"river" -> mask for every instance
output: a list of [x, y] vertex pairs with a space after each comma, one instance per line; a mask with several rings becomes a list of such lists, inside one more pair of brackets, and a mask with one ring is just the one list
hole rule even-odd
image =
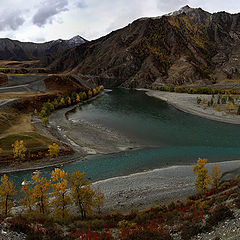
[[[103, 95], [90, 103], [77, 107], [68, 114], [69, 120], [76, 123], [80, 120], [90, 122], [98, 126], [113, 130], [119, 132], [141, 147], [133, 150], [114, 154], [88, 156], [86, 159], [63, 165], [62, 169], [71, 172], [77, 170], [87, 172], [87, 177], [94, 181], [145, 171], [151, 169], [161, 168], [169, 166], [194, 164], [198, 157], [207, 157], [209, 162], [214, 162], [228, 160], [240, 159], [240, 126], [212, 121], [179, 111], [165, 102], [148, 96], [142, 91], [122, 89], [116, 89]], [[32, 171], [26, 171], [17, 173], [11, 173], [10, 176], [16, 184], [20, 185], [24, 178], [30, 179]], [[42, 171], [44, 176], [49, 176], [53, 168], [47, 168]]]

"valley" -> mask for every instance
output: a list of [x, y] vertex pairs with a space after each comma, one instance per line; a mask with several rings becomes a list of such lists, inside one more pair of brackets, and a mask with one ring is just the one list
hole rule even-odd
[[[194, 239], [218, 226], [218, 219], [213, 223], [208, 220], [219, 209], [234, 221], [234, 227], [239, 223], [239, 191], [240, 143], [239, 139], [240, 119], [240, 13], [233, 14], [225, 12], [210, 13], [200, 8], [192, 8], [185, 6], [178, 11], [158, 17], [139, 18], [126, 26], [90, 42], [79, 35], [67, 40], [59, 39], [43, 43], [23, 42], [6, 38], [0, 38], [0, 174], [12, 180], [18, 192], [13, 202], [12, 213], [21, 218], [22, 212], [29, 229], [32, 221], [46, 229], [48, 220], [57, 234], [75, 239], [82, 234], [82, 239], [96, 239], [92, 237], [87, 238], [87, 234], [104, 234], [111, 231], [112, 239], [134, 240], [134, 231], [168, 240]], [[77, 171], [86, 173], [86, 179], [81, 175], [78, 180], [83, 185], [79, 189], [84, 191], [84, 200], [93, 205], [81, 204], [88, 209], [75, 216], [77, 203], [70, 200], [65, 211], [57, 208], [53, 211], [56, 196], [69, 197], [74, 185], [74, 175]], [[31, 215], [39, 206], [31, 188], [35, 177], [42, 175], [39, 184], [46, 182], [47, 205], [51, 205], [49, 212], [40, 211], [38, 216]], [[23, 193], [24, 185], [34, 198], [33, 210], [30, 203], [30, 215], [26, 214], [25, 209], [20, 203]], [[208, 164], [202, 166], [206, 190], [197, 186], [196, 181], [202, 172], [200, 166], [197, 178], [193, 173], [193, 165], [206, 159]], [[38, 226], [36, 230], [28, 231], [48, 238], [54, 230], [40, 232]], [[214, 167], [219, 166], [218, 186], [213, 185]], [[22, 221], [17, 220], [15, 225], [9, 222], [5, 225], [21, 227]], [[218, 237], [217, 230], [211, 232], [213, 237]], [[54, 219], [60, 211], [62, 219]], [[56, 188], [61, 184], [61, 188], [57, 194]], [[5, 218], [9, 214], [5, 210]], [[3, 217], [2, 221], [8, 221]]]

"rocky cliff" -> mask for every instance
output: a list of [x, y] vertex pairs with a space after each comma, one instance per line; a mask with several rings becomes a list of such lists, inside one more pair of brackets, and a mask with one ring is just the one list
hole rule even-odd
[[205, 11], [199, 8], [195, 9], [185, 6], [178, 11], [164, 16], [153, 18], [143, 18], [135, 21], [124, 28], [113, 32], [99, 39], [83, 44], [68, 51], [60, 58], [55, 60], [50, 67], [54, 72], [69, 72], [80, 75], [97, 84], [103, 84], [108, 87], [115, 87], [119, 86], [132, 87], [145, 87], [157, 85], [201, 85], [218, 83], [226, 79], [239, 79], [240, 75], [239, 71], [240, 67], [240, 14], [231, 14], [224, 12], [220, 12], [212, 14]]

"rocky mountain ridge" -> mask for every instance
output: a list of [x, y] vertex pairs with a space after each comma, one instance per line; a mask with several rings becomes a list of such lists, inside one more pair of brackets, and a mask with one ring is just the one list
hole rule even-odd
[[[63, 39], [55, 40], [43, 43], [23, 42], [18, 41], [16, 40], [12, 40], [8, 38], [1, 38], [0, 41], [0, 60], [26, 61], [33, 60], [39, 60], [43, 58], [50, 58], [54, 59], [60, 56], [66, 50], [84, 43], [88, 41], [79, 36], [76, 36], [68, 40], [61, 40]], [[49, 63], [51, 62], [49, 59]]]
[[211, 14], [199, 8], [196, 9], [185, 6], [178, 11], [170, 14], [159, 17], [138, 19], [127, 26], [98, 39], [76, 47], [67, 51], [50, 65], [51, 70], [55, 72], [66, 72], [80, 76], [98, 85], [102, 84], [108, 87], [147, 87], [165, 85], [210, 85], [231, 79], [233, 81], [240, 79], [240, 14], [232, 14], [224, 12], [220, 12]]

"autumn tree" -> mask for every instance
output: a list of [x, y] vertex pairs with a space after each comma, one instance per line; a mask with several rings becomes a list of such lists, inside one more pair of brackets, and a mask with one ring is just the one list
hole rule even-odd
[[234, 110], [234, 105], [235, 104], [231, 103], [230, 108], [230, 110]]
[[92, 91], [90, 89], [88, 92], [88, 98], [92, 98]]
[[84, 91], [82, 94], [83, 101], [84, 100], [88, 99], [87, 98], [87, 95]]
[[80, 100], [80, 97], [78, 93], [76, 97], [76, 102], [80, 102], [81, 98]]
[[67, 101], [68, 105], [71, 105], [71, 98], [69, 96]]
[[229, 105], [227, 103], [225, 106], [226, 110], [229, 110]]
[[21, 191], [24, 195], [24, 196], [20, 201], [21, 204], [27, 208], [27, 209], [26, 213], [28, 214], [32, 213], [33, 209], [33, 206], [35, 202], [34, 195], [33, 187], [32, 186], [30, 182], [25, 179], [23, 182], [22, 186]]
[[49, 121], [48, 117], [45, 117], [41, 118], [41, 121], [44, 126], [46, 126], [49, 122]]
[[208, 174], [208, 170], [205, 166], [207, 162], [207, 159], [203, 159], [199, 158], [197, 162], [197, 164], [193, 169], [194, 174], [198, 173], [197, 174], [197, 177], [195, 182], [195, 186], [197, 190], [198, 188], [201, 192], [205, 192], [207, 189], [210, 183], [210, 174]]
[[53, 156], [57, 157], [59, 153], [59, 145], [55, 143], [53, 143], [53, 144], [48, 146], [48, 150], [50, 157], [55, 157]]
[[20, 158], [18, 159], [23, 160], [25, 158], [25, 154], [27, 150], [25, 146], [24, 145], [23, 140], [18, 141], [17, 139], [13, 145], [12, 144], [13, 148], [14, 158]]
[[221, 175], [220, 167], [216, 164], [213, 165], [213, 166], [211, 178], [211, 184], [212, 188], [213, 188], [217, 189], [219, 185], [220, 181]]
[[6, 216], [9, 215], [10, 212], [13, 205], [13, 201], [11, 201], [11, 197], [15, 196], [16, 193], [15, 188], [13, 182], [14, 181], [9, 180], [6, 174], [5, 174], [1, 177], [0, 192], [0, 208], [1, 214]]
[[0, 148], [0, 155], [2, 152], [2, 148]]
[[59, 168], [55, 168], [54, 172], [53, 170], [52, 173], [51, 177], [53, 184], [52, 182], [53, 194], [54, 198], [52, 202], [52, 204], [55, 208], [54, 213], [55, 213], [55, 217], [63, 221], [70, 216], [70, 214], [68, 210], [68, 207], [71, 203], [72, 202], [70, 197], [67, 193], [68, 175], [64, 170], [60, 170]]
[[36, 206], [36, 211], [39, 213], [44, 215], [48, 213], [48, 206], [49, 202], [48, 193], [47, 193], [51, 186], [50, 183], [50, 181], [44, 177], [41, 176], [39, 171], [37, 171], [32, 177], [32, 191], [28, 191], [29, 195], [30, 194], [32, 195], [27, 197], [30, 198], [31, 196], [33, 200], [32, 200]]
[[99, 190], [101, 189], [96, 189], [94, 192], [93, 201], [94, 205], [97, 210], [98, 214], [102, 213], [101, 212], [101, 209], [103, 205], [104, 198], [104, 194]]
[[81, 215], [82, 219], [85, 219], [87, 215], [91, 213], [92, 210], [92, 206], [97, 202], [93, 202], [94, 192], [91, 188], [91, 182], [87, 179], [85, 179], [85, 172], [81, 173], [78, 171], [72, 173], [69, 177], [70, 186], [71, 190], [71, 194], [74, 202], [78, 209], [78, 210]]
[[93, 92], [92, 90], [94, 97], [97, 93], [97, 90], [94, 88], [93, 87]]

